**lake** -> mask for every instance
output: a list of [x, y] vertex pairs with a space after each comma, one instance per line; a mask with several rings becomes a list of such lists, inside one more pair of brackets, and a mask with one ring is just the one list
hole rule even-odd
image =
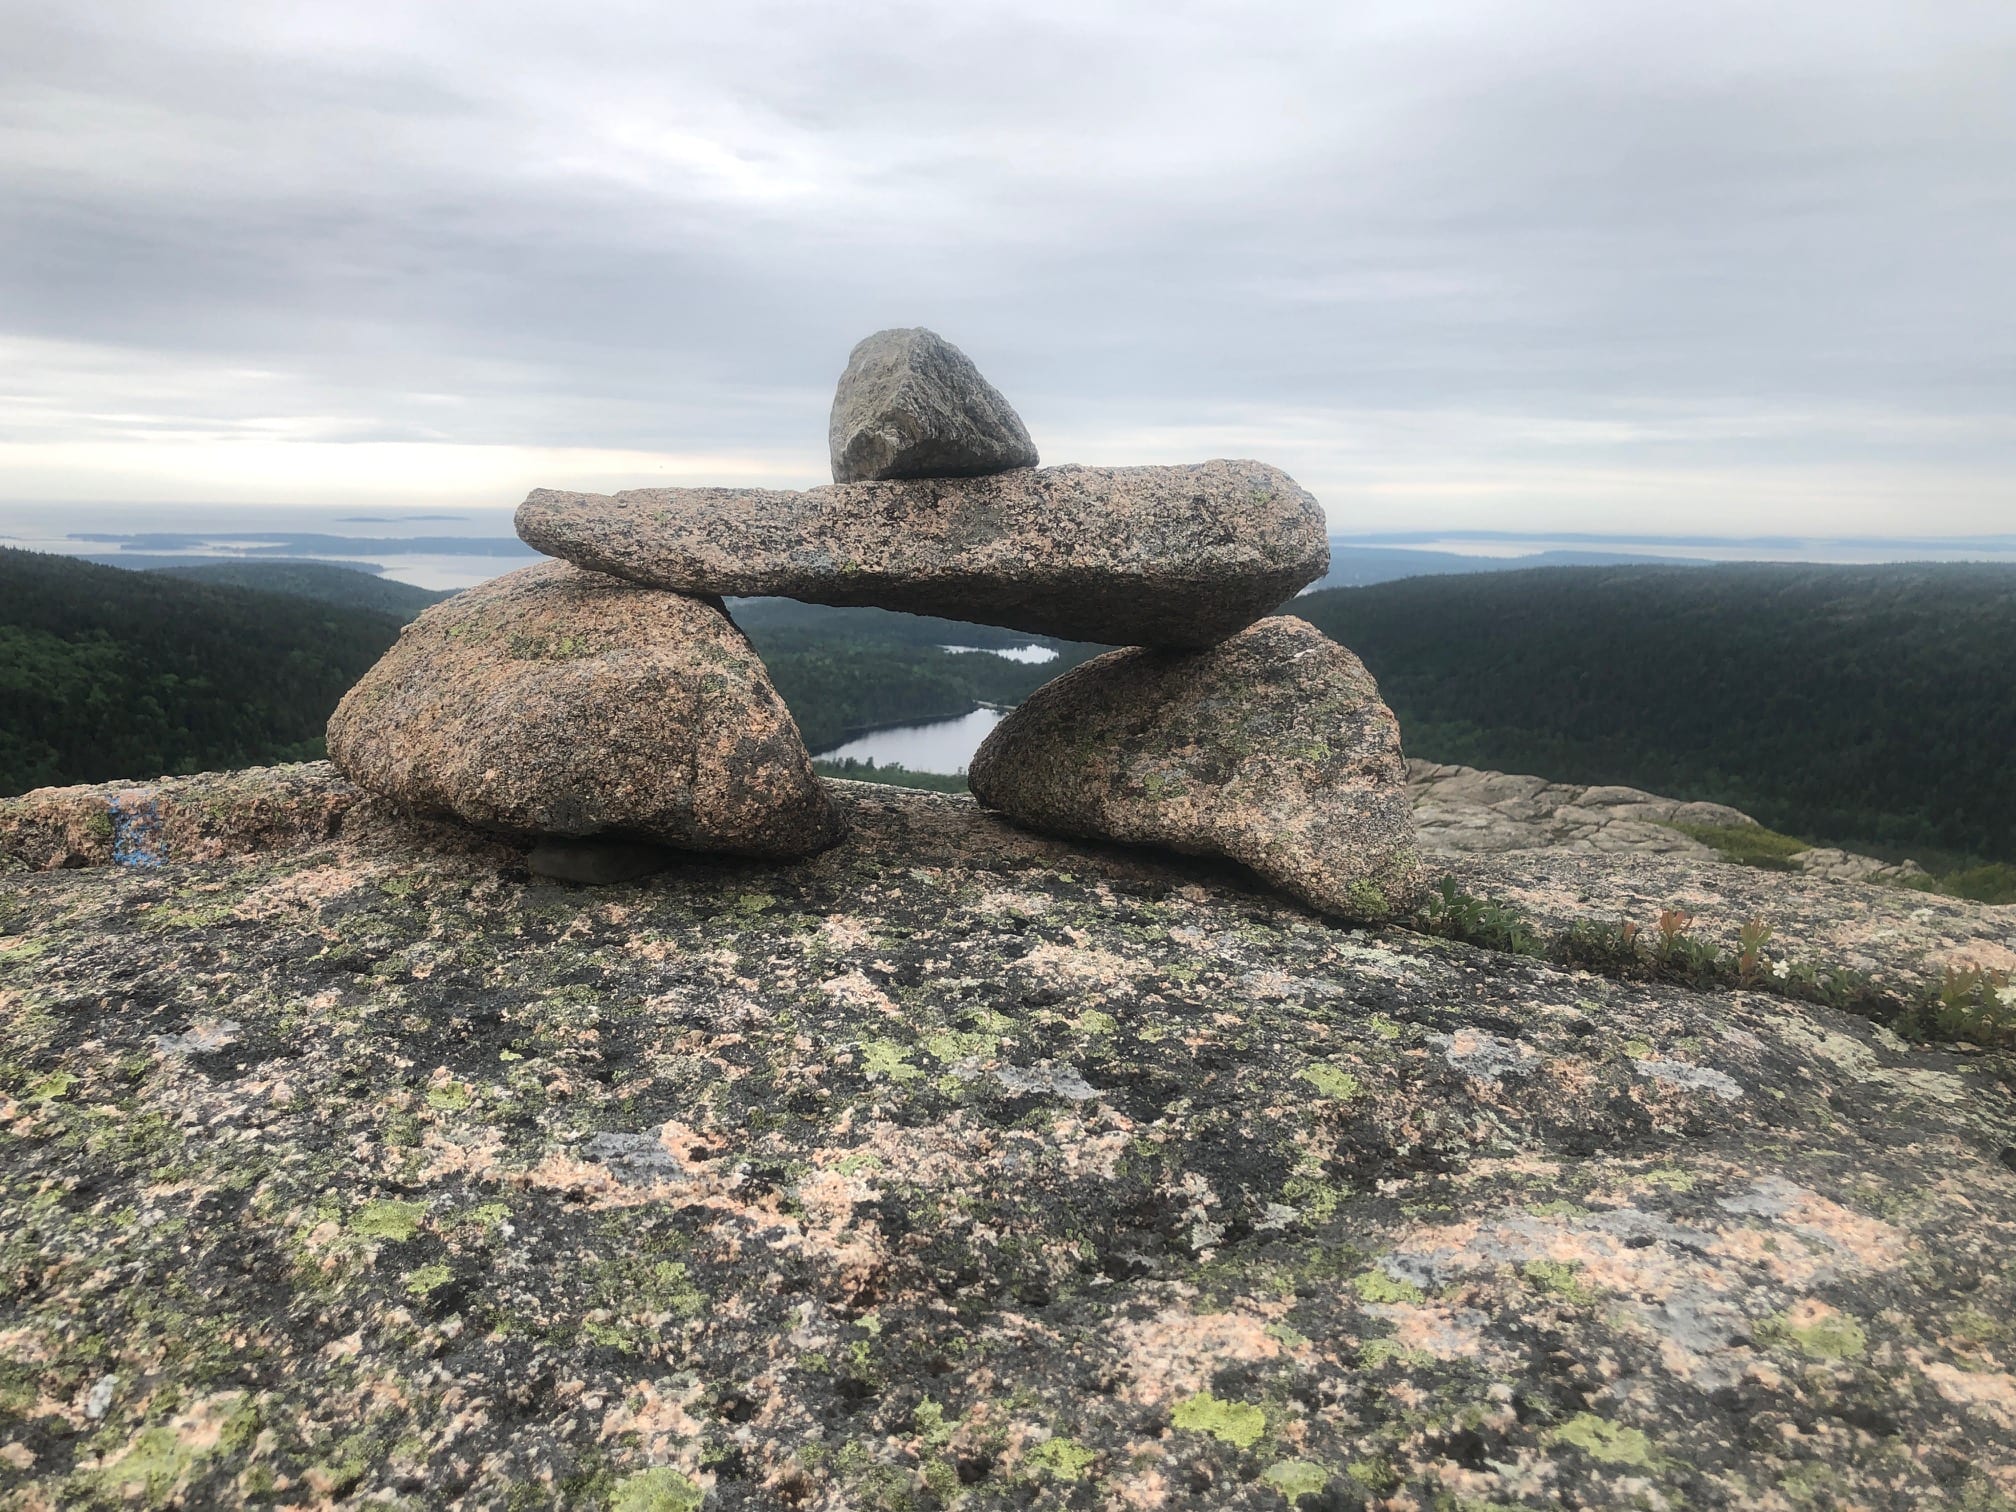
[[962, 717], [875, 730], [828, 750], [815, 753], [816, 759], [838, 761], [850, 759], [882, 765], [898, 764], [913, 771], [949, 774], [964, 773], [985, 736], [1007, 715], [1008, 709], [983, 706]]
[[1056, 659], [1060, 653], [1053, 647], [1032, 643], [1023, 646], [1004, 648], [955, 645], [943, 645], [939, 648], [952, 654], [992, 654], [1013, 662], [1032, 665], [1040, 665]]

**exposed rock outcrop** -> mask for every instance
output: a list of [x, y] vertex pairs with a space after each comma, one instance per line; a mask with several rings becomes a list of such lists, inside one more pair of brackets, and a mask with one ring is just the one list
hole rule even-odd
[[1677, 830], [1673, 825], [1738, 826], [1754, 823], [1746, 814], [1722, 804], [1681, 802], [1622, 786], [1589, 787], [1551, 782], [1543, 778], [1411, 760], [1410, 781], [1414, 789], [1416, 826], [1424, 849], [1443, 854], [1487, 853], [1532, 848], [1606, 852], [1662, 853], [1710, 860], [1711, 848]]
[[122, 864], [141, 867], [209, 861], [288, 849], [333, 839], [350, 809], [366, 796], [322, 761], [236, 771], [39, 789], [0, 800], [0, 869], [59, 870]]
[[1298, 618], [1263, 620], [1207, 652], [1181, 653], [1121, 650], [1084, 663], [1037, 690], [992, 731], [971, 762], [969, 780], [976, 798], [1017, 823], [1047, 833], [1155, 846], [1238, 861], [1294, 897], [1337, 917], [1379, 920], [1408, 909], [1418, 889], [1417, 859], [1398, 724], [1359, 658]]
[[[1750, 815], [1727, 805], [1677, 800], [1623, 786], [1562, 784], [1542, 778], [1413, 760], [1408, 763], [1417, 830], [1423, 851], [1449, 856], [1531, 850], [1651, 854], [1706, 860], [1719, 852], [1688, 833], [1688, 829], [1739, 830], [1758, 824]], [[1927, 875], [1915, 861], [1888, 862], [1834, 848], [1817, 847], [1785, 855], [1785, 868], [1842, 881], [1904, 882]]]
[[867, 605], [1113, 645], [1208, 647], [1268, 613], [1327, 570], [1328, 548], [1321, 506], [1285, 474], [1260, 462], [1221, 460], [1183, 466], [1021, 469], [992, 476], [829, 485], [804, 492], [701, 488], [641, 489], [606, 495], [535, 489], [517, 512], [517, 533], [537, 550], [638, 583], [699, 595], [787, 597], [831, 605]]
[[982, 475], [1037, 465], [1039, 455], [1018, 415], [961, 350], [926, 328], [879, 331], [856, 345], [838, 385], [829, 423], [829, 444], [834, 482]]
[[[526, 880], [516, 852], [460, 827], [412, 825], [376, 799], [351, 802], [335, 840], [310, 838], [345, 785], [324, 770], [238, 775], [212, 835], [295, 833], [301, 844], [227, 859], [0, 876], [0, 1223], [16, 1284], [0, 1289], [0, 1476], [24, 1506], [374, 1502], [604, 1506], [1177, 1505], [1480, 1506], [1994, 1506], [2016, 1480], [2016, 1275], [2016, 1103], [2002, 1058], [1907, 1047], [1860, 1019], [1766, 995], [1618, 981], [1400, 932], [1341, 931], [1208, 865], [1021, 834], [963, 799], [837, 784], [851, 835], [816, 859], [781, 865], [690, 857], [646, 883], [596, 893]], [[2016, 934], [2016, 912], [1667, 858], [1556, 853], [1459, 862], [1601, 910], [1619, 887], [1745, 888], [1797, 951], [1800, 909], [1860, 910], [1876, 951], [1924, 936]]]
[[414, 812], [520, 835], [578, 837], [608, 834], [681, 848], [769, 856], [807, 855], [834, 839], [833, 818], [797, 729], [757, 656], [717, 603], [638, 587], [561, 563], [544, 563], [505, 575], [436, 605], [407, 626], [396, 645], [345, 697], [328, 725], [331, 760], [353, 782]]

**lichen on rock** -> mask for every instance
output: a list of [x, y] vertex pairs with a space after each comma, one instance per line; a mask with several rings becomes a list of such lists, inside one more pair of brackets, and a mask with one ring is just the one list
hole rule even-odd
[[[363, 1504], [577, 1507], [1277, 1506], [1312, 1493], [1341, 1506], [1995, 1506], [2016, 1482], [2014, 1100], [2000, 1057], [1908, 1048], [1858, 1018], [1765, 995], [1613, 980], [1403, 932], [1340, 929], [1219, 866], [1021, 834], [960, 799], [835, 784], [851, 837], [792, 864], [691, 857], [646, 881], [587, 892], [530, 878], [517, 854], [356, 804], [336, 838], [216, 859], [13, 874], [0, 888], [0, 1493], [25, 1506]], [[1917, 896], [1859, 890], [1873, 921], [1909, 936]], [[167, 1046], [228, 1019], [229, 1042]], [[1619, 863], [1567, 857], [1591, 887]], [[1695, 1066], [1715, 1077], [1646, 1076], [1645, 1064]]]

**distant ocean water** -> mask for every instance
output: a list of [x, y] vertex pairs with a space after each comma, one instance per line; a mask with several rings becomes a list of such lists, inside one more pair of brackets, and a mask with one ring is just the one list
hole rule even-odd
[[429, 589], [460, 589], [535, 561], [538, 555], [516, 538], [510, 509], [405, 511], [237, 505], [0, 504], [0, 545], [70, 555], [144, 568], [177, 561], [230, 560], [314, 560], [349, 566]]
[[[515, 535], [511, 509], [423, 510], [196, 504], [0, 504], [0, 545], [66, 554], [144, 568], [182, 560], [315, 560], [350, 566], [429, 589], [463, 589], [538, 559]], [[1978, 560], [2016, 563], [2016, 534], [1955, 538], [1833, 538], [1598, 535], [1507, 531], [1395, 532], [1333, 534], [1333, 572], [1324, 584], [1370, 582], [1421, 572], [1496, 567], [1605, 560], [1794, 561], [1844, 564], [1915, 560]]]

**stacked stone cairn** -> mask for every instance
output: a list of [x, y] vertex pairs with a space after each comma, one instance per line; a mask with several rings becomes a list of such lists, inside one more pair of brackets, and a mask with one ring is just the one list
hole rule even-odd
[[330, 757], [352, 781], [413, 811], [532, 840], [532, 869], [579, 881], [621, 880], [665, 864], [664, 849], [791, 859], [831, 845], [840, 825], [791, 717], [722, 598], [778, 595], [826, 605], [864, 605], [1125, 647], [1082, 664], [1039, 690], [995, 727], [969, 769], [973, 795], [1011, 822], [1053, 835], [1152, 846], [1237, 862], [1325, 914], [1371, 921], [1408, 906], [1418, 887], [1413, 825], [1397, 723], [1359, 659], [1300, 619], [1267, 615], [1328, 569], [1324, 516], [1314, 499], [1281, 471], [1257, 462], [1219, 460], [1180, 466], [1042, 468], [1023, 422], [963, 353], [928, 330], [880, 331], [855, 347], [834, 401], [829, 434], [834, 484], [803, 491], [662, 487], [603, 495], [536, 489], [516, 513], [519, 536], [555, 560], [512, 573], [430, 608], [345, 698], [329, 725]]

